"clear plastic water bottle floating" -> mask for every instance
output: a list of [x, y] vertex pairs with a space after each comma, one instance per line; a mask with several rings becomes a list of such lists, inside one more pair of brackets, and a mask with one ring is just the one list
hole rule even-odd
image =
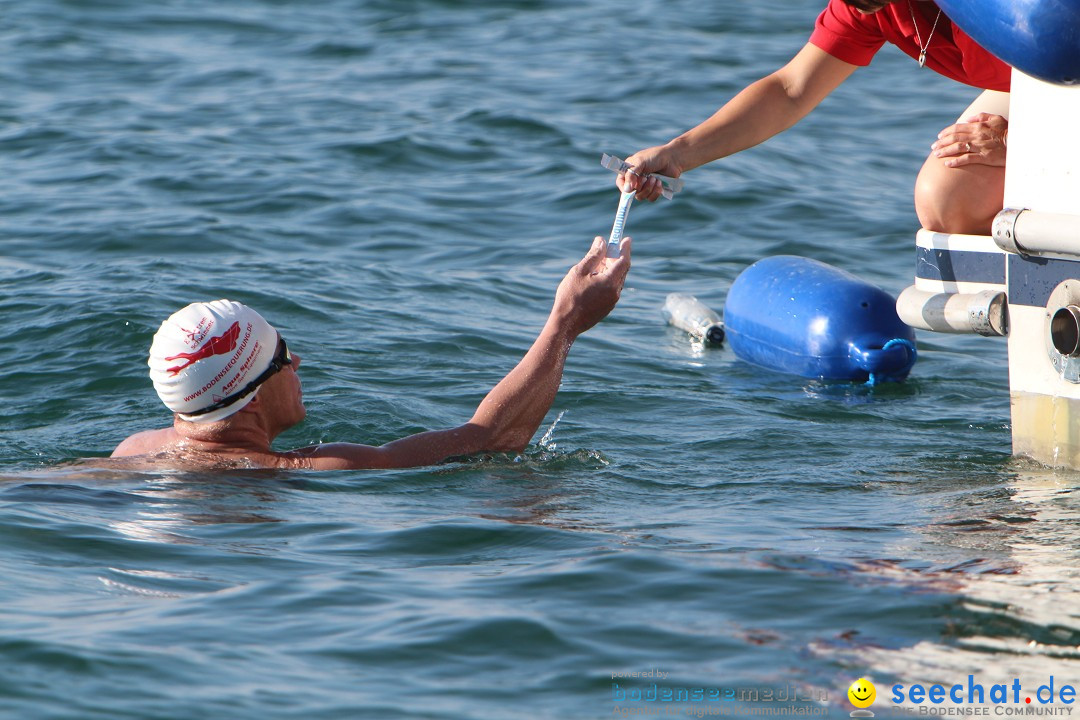
[[667, 297], [661, 312], [670, 324], [688, 333], [696, 339], [705, 343], [718, 346], [723, 343], [725, 336], [724, 327], [717, 313], [692, 295], [679, 293], [671, 293]]

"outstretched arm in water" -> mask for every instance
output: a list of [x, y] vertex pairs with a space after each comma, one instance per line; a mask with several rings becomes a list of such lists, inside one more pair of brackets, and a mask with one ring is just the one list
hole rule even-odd
[[605, 259], [605, 240], [597, 236], [583, 260], [571, 268], [558, 287], [551, 312], [540, 334], [522, 360], [481, 402], [470, 421], [453, 429], [426, 432], [400, 439], [379, 447], [343, 443], [325, 444], [298, 450], [291, 454], [305, 467], [321, 470], [360, 468], [387, 468], [431, 465], [448, 457], [483, 452], [520, 451], [528, 444], [551, 406], [560, 384], [566, 359], [574, 340], [605, 317], [618, 301], [630, 263], [630, 238], [623, 239], [619, 258]]

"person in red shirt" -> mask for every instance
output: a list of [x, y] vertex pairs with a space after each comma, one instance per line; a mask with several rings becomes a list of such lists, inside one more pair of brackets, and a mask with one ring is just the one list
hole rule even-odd
[[886, 41], [895, 44], [918, 64], [948, 77], [984, 90], [959, 119], [939, 134], [915, 184], [915, 207], [922, 226], [930, 230], [950, 233], [989, 234], [992, 222], [1003, 203], [1011, 69], [967, 37], [931, 0], [831, 0], [817, 21], [809, 41], [787, 65], [744, 89], [706, 121], [665, 144], [639, 151], [626, 159], [634, 170], [620, 174], [616, 182], [622, 191], [636, 191], [637, 200], [656, 200], [660, 195], [660, 181], [648, 176], [651, 172], [676, 177], [689, 170], [756, 145], [785, 130], [804, 117], [859, 67], [867, 65]]

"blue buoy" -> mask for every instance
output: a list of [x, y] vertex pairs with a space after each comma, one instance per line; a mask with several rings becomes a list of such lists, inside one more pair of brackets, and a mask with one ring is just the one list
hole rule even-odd
[[937, 0], [937, 4], [952, 21], [983, 47], [1001, 60], [1027, 74], [1051, 83], [1070, 85], [1080, 83], [1080, 0]]
[[913, 329], [902, 322], [896, 312], [894, 298], [879, 288], [837, 268], [815, 260], [794, 256], [774, 256], [757, 261], [738, 276], [729, 290], [724, 308], [724, 323], [731, 348], [741, 359], [775, 370], [818, 379], [867, 381], [872, 384], [885, 380], [903, 381], [917, 358]]

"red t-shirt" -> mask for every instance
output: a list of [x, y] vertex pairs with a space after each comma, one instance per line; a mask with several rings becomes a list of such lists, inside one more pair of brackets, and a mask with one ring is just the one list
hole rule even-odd
[[[917, 35], [927, 44], [926, 66], [947, 77], [975, 87], [1008, 92], [1010, 88], [1011, 68], [982, 48], [942, 13], [931, 38], [938, 7], [934, 2], [906, 1], [895, 2], [872, 14], [864, 15], [841, 0], [832, 0], [818, 18], [809, 42], [836, 58], [855, 65], [866, 66], [886, 41], [891, 42], [912, 58], [918, 59], [920, 51]], [[918, 34], [913, 21], [912, 12], [917, 20]]]

